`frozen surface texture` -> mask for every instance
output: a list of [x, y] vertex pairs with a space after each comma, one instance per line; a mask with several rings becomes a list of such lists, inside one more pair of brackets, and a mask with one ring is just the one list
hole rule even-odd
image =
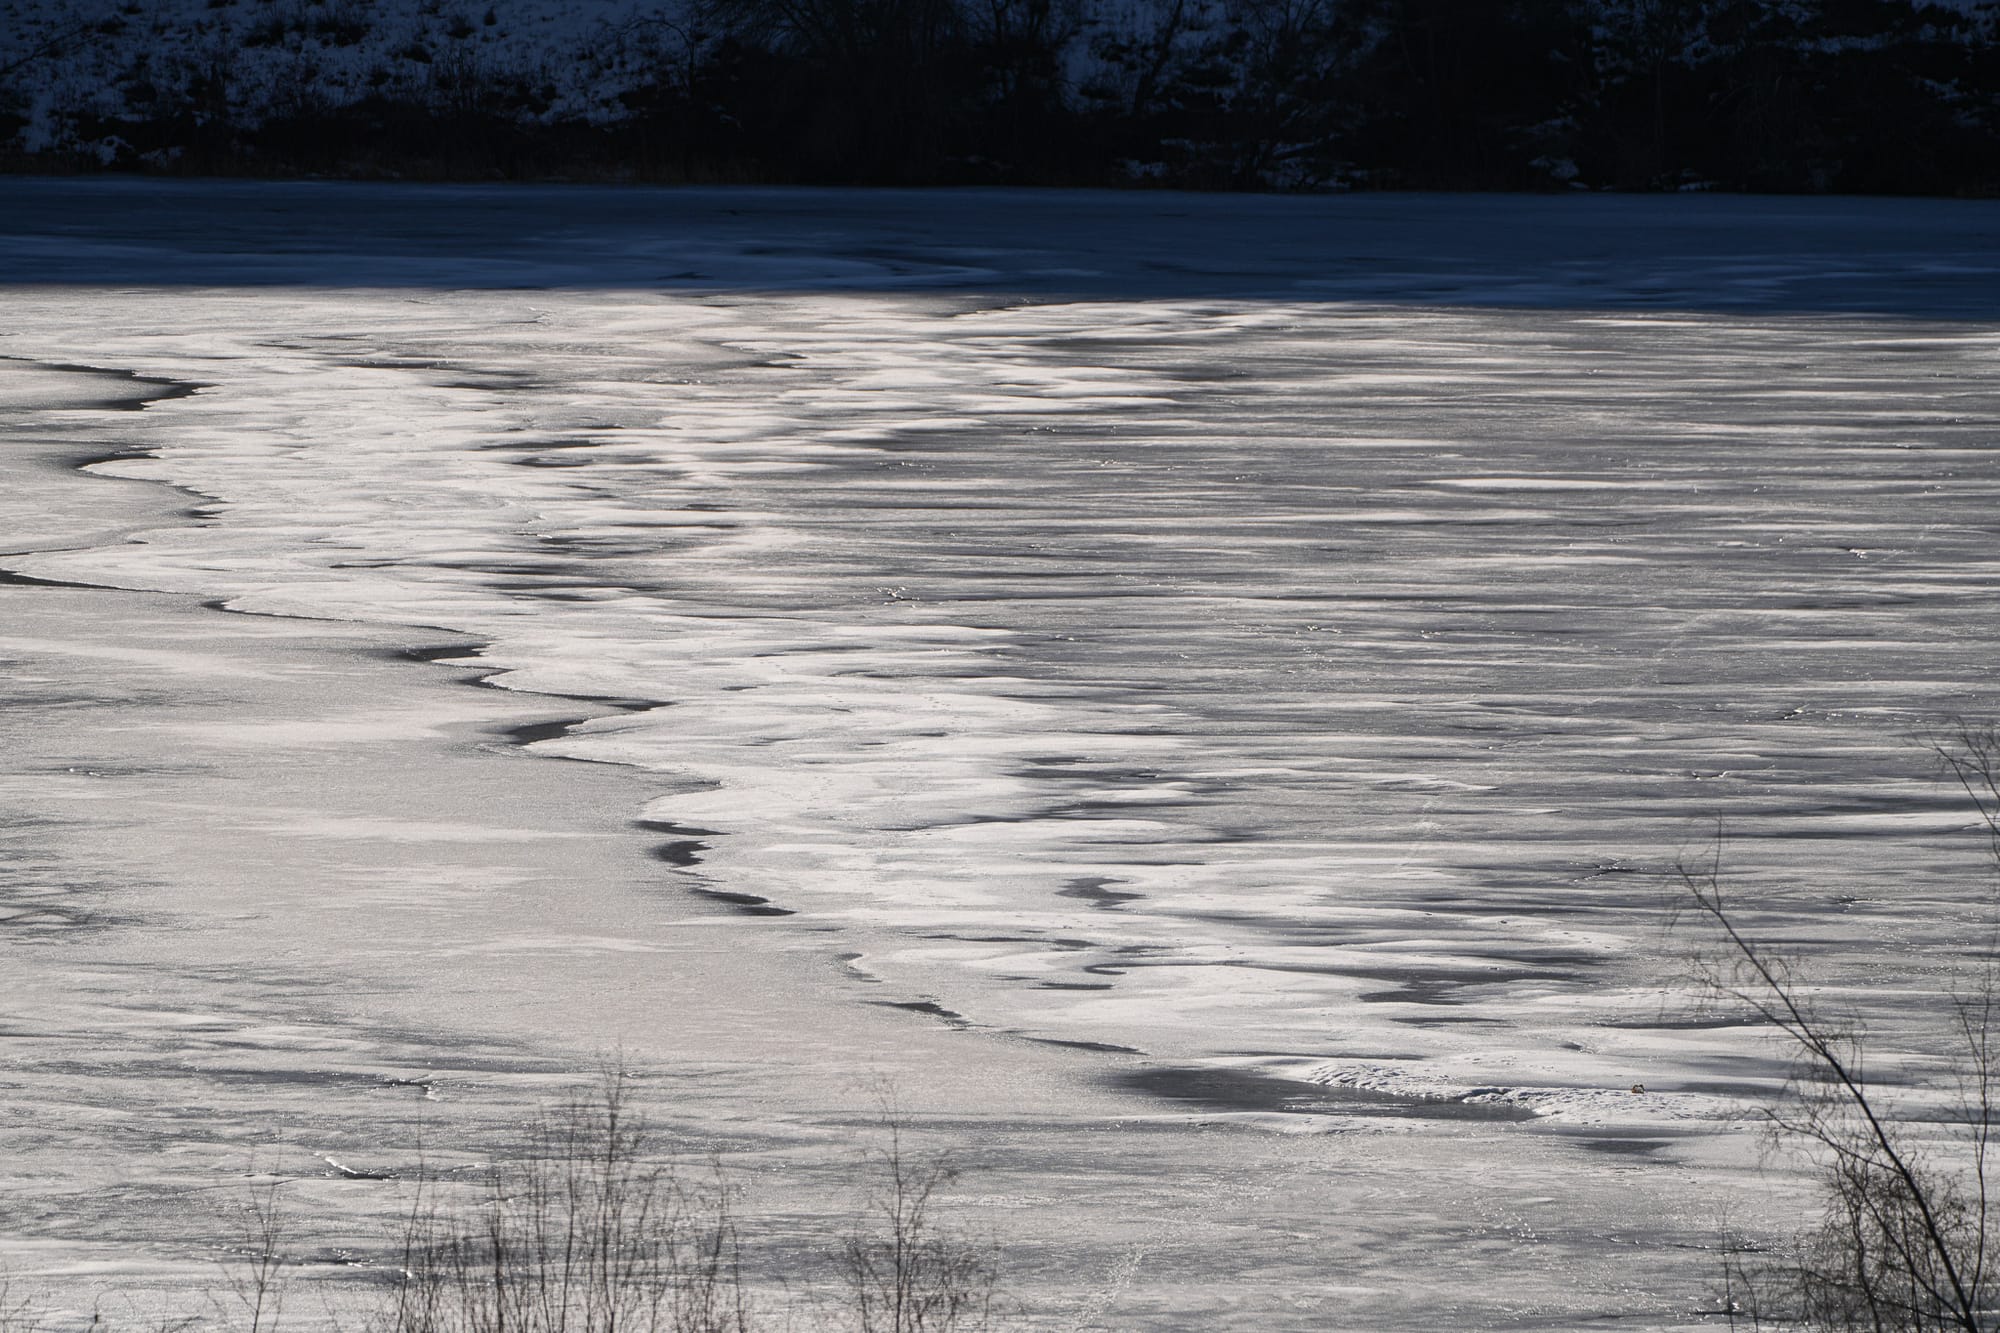
[[[1992, 206], [1735, 200], [1188, 199], [1172, 196], [563, 191], [9, 182], [0, 187], [1, 357], [7, 476], [21, 475], [4, 568], [39, 581], [198, 595], [239, 611], [464, 637], [425, 654], [525, 696], [481, 695], [379, 659], [385, 629], [244, 632], [204, 656], [91, 628], [90, 591], [0, 587], [34, 630], [0, 642], [17, 660], [95, 652], [99, 696], [129, 678], [164, 696], [126, 755], [222, 861], [272, 838], [353, 864], [237, 921], [208, 888], [148, 896], [146, 857], [99, 867], [105, 941], [37, 936], [49, 1012], [80, 1004], [90, 967], [150, 963], [198, 998], [205, 983], [156, 938], [176, 913], [231, 918], [218, 947], [247, 966], [315, 939], [304, 969], [328, 1011], [504, 1041], [520, 1070], [560, 1069], [607, 1038], [730, 1067], [685, 1113], [756, 1121], [767, 1152], [796, 1152], [832, 1103], [749, 1090], [781, 1064], [801, 1081], [871, 1064], [1008, 1160], [1023, 1201], [1042, 1197], [1108, 1123], [1157, 1126], [1104, 1158], [1096, 1200], [1050, 1203], [1076, 1254], [1033, 1261], [1061, 1327], [1558, 1327], [1613, 1313], [1635, 1328], [1690, 1321], [1705, 1270], [1684, 1255], [1747, 1157], [1734, 1118], [1782, 1072], [1753, 1032], [1689, 1017], [1665, 871], [1724, 824], [1732, 879], [1838, 999], [1870, 1012], [1897, 1057], [1926, 1049], [1925, 1007], [1980, 920], [1979, 847], [1915, 738], [1995, 705], [1995, 273]], [[238, 805], [174, 777], [171, 715], [236, 672], [283, 684], [274, 651], [369, 664], [333, 720], [258, 686], [183, 728], [221, 773], [341, 753], [347, 773]], [[1201, 1273], [1207, 1296], [1129, 1276], [1159, 1188], [1229, 1214], [1161, 1272]], [[476, 758], [441, 743], [519, 702], [513, 740], [590, 766]], [[339, 796], [353, 786], [423, 793], [434, 772], [536, 817]], [[665, 1040], [630, 1015], [721, 983], [730, 1003]], [[199, 496], [180, 516], [105, 517], [110, 498], [173, 495]], [[105, 399], [197, 385], [134, 414]], [[134, 1053], [167, 1039], [137, 1020], [117, 1029]], [[1239, 1266], [1216, 1234], [1260, 1235]], [[576, 906], [525, 891], [558, 879]]]

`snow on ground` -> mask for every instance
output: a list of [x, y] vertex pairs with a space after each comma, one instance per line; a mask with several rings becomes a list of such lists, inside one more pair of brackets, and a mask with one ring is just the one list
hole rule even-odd
[[[466, 636], [426, 657], [487, 672], [551, 724], [517, 737], [546, 757], [528, 793], [632, 769], [633, 865], [583, 875], [574, 926], [520, 918], [541, 842], [512, 853], [469, 811], [400, 818], [299, 794], [238, 809], [182, 798], [221, 861], [266, 839], [362, 861], [224, 932], [245, 960], [325, 938], [307, 968], [326, 1008], [407, 1024], [420, 1011], [559, 1063], [677, 987], [727, 988], [730, 1014], [677, 1039], [752, 1069], [868, 1050], [913, 1031], [953, 1118], [1013, 1144], [1031, 1198], [1094, 1124], [1162, 1124], [1164, 1162], [1126, 1144], [1098, 1201], [1063, 1213], [1083, 1271], [1111, 1271], [1145, 1172], [1202, 1177], [1242, 1155], [1189, 1124], [1313, 1129], [1317, 1200], [1349, 1217], [1376, 1174], [1445, 1169], [1388, 1210], [1470, 1278], [1396, 1301], [1369, 1223], [1343, 1273], [1371, 1293], [1346, 1309], [1297, 1255], [1205, 1277], [1242, 1327], [1556, 1327], [1606, 1309], [1605, 1286], [1556, 1280], [1577, 1258], [1658, 1281], [1624, 1314], [1663, 1328], [1696, 1306], [1673, 1257], [1747, 1160], [1737, 1119], [1783, 1072], [1757, 1033], [1690, 1013], [1667, 870], [1723, 821], [1728, 872], [1763, 927], [1810, 953], [1832, 1000], [1868, 1011], [1898, 1057], [1922, 1056], [1927, 1012], [1983, 910], [1978, 843], [1914, 737], [1949, 718], [1992, 714], [1994, 407], [1988, 205], [1734, 200], [1199, 199], [1138, 195], [434, 190], [13, 182], [0, 228], [17, 396], [61, 407], [45, 366], [87, 366], [202, 387], [119, 418], [97, 477], [166, 482], [201, 499], [120, 543], [94, 537], [100, 481], [54, 486], [6, 568], [39, 579], [215, 598], [234, 610]], [[274, 702], [181, 727], [223, 770], [300, 751], [439, 772], [436, 684], [313, 731]], [[1077, 1327], [1218, 1327], [1215, 1307], [1112, 1285], [1080, 1300]], [[1571, 1222], [1543, 1267], [1508, 1268], [1539, 1223], [1453, 1240], [1435, 1229], [1517, 1206], [1516, 1168]], [[744, 1071], [687, 1111], [801, 1134], [824, 1106], [748, 1098]], [[1259, 1174], [1218, 1225], [1331, 1242]], [[699, 904], [725, 949], [695, 974], [675, 971], [672, 916]], [[1004, 1115], [976, 1073], [1002, 1049], [1019, 1077]], [[798, 1055], [793, 1024], [848, 1014], [820, 1057]], [[388, 948], [364, 943], [382, 912], [426, 920]], [[386, 898], [379, 880], [408, 854], [436, 867]], [[211, 891], [156, 910], [233, 920]], [[457, 844], [508, 863], [468, 875]], [[136, 742], [156, 764], [174, 728]], [[254, 641], [223, 656], [256, 671]]]
[[498, 0], [492, 5], [411, 4], [392, 0], [341, 0], [327, 5], [283, 0], [152, 0], [144, 6], [110, 0], [0, 0], [0, 69], [33, 63], [36, 99], [19, 146], [30, 153], [46, 148], [59, 122], [81, 114], [114, 118], [145, 113], [148, 89], [182, 89], [211, 84], [246, 123], [316, 105], [344, 105], [372, 95], [424, 98], [472, 75], [517, 83], [538, 100], [542, 118], [600, 120], [624, 114], [618, 96], [657, 77], [662, 17], [682, 11], [634, 0], [576, 6], [545, 0]]

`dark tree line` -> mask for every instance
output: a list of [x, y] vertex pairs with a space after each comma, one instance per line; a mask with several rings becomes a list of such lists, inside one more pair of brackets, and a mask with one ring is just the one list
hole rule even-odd
[[[232, 110], [226, 54], [191, 74], [146, 70], [120, 112], [73, 126], [70, 141], [94, 143], [98, 162], [235, 170], [887, 183], [1158, 183], [1208, 188], [1445, 187], [1991, 193], [2000, 187], [2000, 0], [1951, 9], [1905, 0], [1148, 0], [1113, 10], [1098, 0], [697, 0], [693, 8], [629, 25], [618, 38], [644, 57], [644, 77], [624, 85], [609, 116], [558, 115], [536, 78], [453, 58], [448, 39], [422, 55], [424, 74], [340, 99], [309, 93], [243, 114]], [[35, 102], [37, 63], [0, 72], [0, 140], [27, 120], [7, 113]]]

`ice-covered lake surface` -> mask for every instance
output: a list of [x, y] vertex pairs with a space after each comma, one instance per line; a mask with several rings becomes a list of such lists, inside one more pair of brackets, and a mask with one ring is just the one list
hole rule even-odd
[[[353, 1075], [505, 1038], [511, 1071], [562, 1072], [613, 1043], [666, 1068], [678, 1044], [724, 1076], [680, 1108], [785, 1156], [845, 1133], [815, 1100], [831, 1069], [886, 1073], [899, 1102], [944, 1137], [986, 1146], [1007, 1187], [968, 1204], [1020, 1239], [1032, 1317], [1056, 1328], [1634, 1327], [1698, 1324], [1712, 1244], [1727, 1211], [1783, 1215], [1745, 1170], [1740, 1116], [1781, 1065], [1751, 1032], [1689, 1013], [1685, 934], [1667, 925], [1676, 859], [1713, 840], [1751, 921], [1811, 959], [1831, 1002], [1866, 1012], [1885, 1056], [1919, 1055], [1988, 899], [1971, 814], [1927, 758], [1923, 737], [1994, 710], [2000, 656], [2000, 207], [1978, 202], [408, 188], [254, 183], [0, 182], [0, 652], [11, 662], [16, 795], [68, 839], [33, 874], [86, 877], [99, 909], [88, 930], [34, 917], [10, 954], [37, 999], [38, 1042], [70, 1024], [9, 1094], [27, 1107], [157, 1093], [200, 1063], [167, 1013], [236, 1013], [264, 1062]], [[137, 709], [91, 743], [145, 774], [146, 799], [63, 792], [63, 728]], [[582, 806], [558, 841], [625, 837], [628, 862], [493, 845], [522, 809]], [[522, 765], [461, 742], [522, 707], [527, 753], [601, 763]], [[55, 1205], [20, 1230], [33, 1255], [61, 1254], [89, 1210]], [[344, 730], [297, 716], [299, 679], [346, 681]], [[343, 1054], [279, 1035], [259, 1008], [351, 1028]], [[92, 1261], [131, 1281], [131, 1253], [176, 1262], [163, 1223]], [[224, 867], [167, 894], [150, 839]], [[56, 1139], [21, 1131], [48, 1198], [61, 1196]], [[325, 884], [246, 909], [272, 866]], [[138, 1071], [108, 1091], [79, 1074], [106, 1045]], [[110, 1131], [63, 1152], [112, 1163], [133, 1149]], [[20, 682], [97, 682], [29, 707]], [[277, 693], [231, 696], [218, 682], [248, 673]], [[257, 1092], [221, 1104], [241, 1119], [272, 1114]]]

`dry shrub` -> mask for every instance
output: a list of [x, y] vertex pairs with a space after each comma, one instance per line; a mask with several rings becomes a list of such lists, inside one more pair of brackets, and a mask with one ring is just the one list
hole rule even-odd
[[839, 1257], [849, 1319], [858, 1333], [975, 1333], [990, 1326], [997, 1279], [997, 1258], [991, 1247], [976, 1244], [939, 1225], [935, 1212], [939, 1191], [957, 1179], [957, 1172], [947, 1158], [913, 1159], [903, 1146], [901, 1125], [892, 1117], [885, 1122], [886, 1145], [876, 1154], [876, 1181], [866, 1213], [847, 1240]]
[[607, 1075], [597, 1096], [568, 1103], [535, 1119], [521, 1153], [490, 1166], [474, 1200], [457, 1202], [436, 1181], [422, 1181], [407, 1218], [400, 1250], [401, 1275], [386, 1309], [369, 1324], [374, 1333], [748, 1333], [753, 1324], [740, 1269], [740, 1242], [728, 1191], [720, 1177], [695, 1185], [654, 1155], [655, 1142], [645, 1119], [631, 1108], [622, 1072]]
[[278, 1182], [250, 1185], [233, 1220], [238, 1234], [232, 1259], [224, 1260], [225, 1293], [209, 1297], [223, 1323], [244, 1333], [271, 1333], [282, 1325], [284, 1304], [290, 1288], [286, 1254], [292, 1221], [279, 1195]]
[[912, 1155], [895, 1116], [884, 1117], [885, 1146], [870, 1156], [872, 1186], [855, 1226], [831, 1255], [838, 1293], [809, 1293], [801, 1309], [758, 1309], [744, 1280], [743, 1240], [719, 1163], [696, 1181], [680, 1173], [628, 1099], [624, 1074], [613, 1071], [592, 1095], [537, 1116], [521, 1149], [487, 1168], [483, 1179], [469, 1189], [421, 1178], [401, 1236], [396, 1284], [367, 1326], [369, 1333], [746, 1333], [807, 1318], [815, 1328], [851, 1328], [857, 1333], [979, 1333], [992, 1327], [998, 1267], [994, 1248], [965, 1240], [940, 1218], [941, 1192], [959, 1173], [945, 1157]]

